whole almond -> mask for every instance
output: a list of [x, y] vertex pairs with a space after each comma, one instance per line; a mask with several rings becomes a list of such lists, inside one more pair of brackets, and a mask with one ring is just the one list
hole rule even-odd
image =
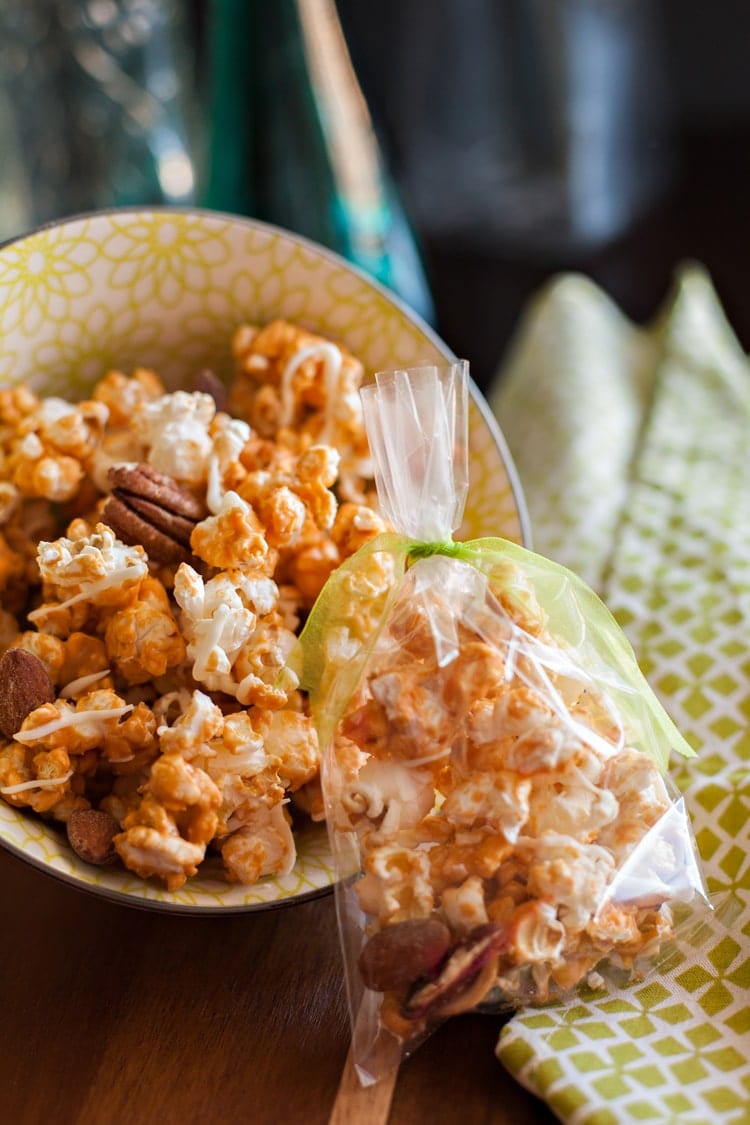
[[26, 717], [40, 706], [55, 699], [55, 690], [44, 664], [32, 653], [20, 648], [10, 648], [0, 658], [0, 732], [7, 738], [12, 738], [20, 729]]
[[73, 811], [69, 816], [66, 827], [69, 843], [78, 856], [87, 862], [96, 865], [103, 865], [115, 861], [116, 855], [113, 840], [120, 830], [117, 822], [107, 811], [92, 809], [79, 809]]
[[360, 954], [358, 965], [363, 981], [367, 987], [375, 991], [389, 991], [401, 988], [436, 970], [449, 950], [451, 943], [451, 933], [447, 926], [437, 917], [421, 919], [405, 920], [386, 926], [371, 937]]

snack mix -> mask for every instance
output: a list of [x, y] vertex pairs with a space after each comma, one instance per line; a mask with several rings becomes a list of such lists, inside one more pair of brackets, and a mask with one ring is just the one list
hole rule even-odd
[[129, 375], [112, 370], [96, 384], [88, 401], [73, 403], [18, 387], [0, 391], [0, 690], [0, 795], [10, 804], [65, 824], [73, 848], [90, 863], [117, 860], [141, 877], [157, 876], [173, 891], [197, 872], [208, 851], [220, 853], [228, 880], [246, 883], [292, 870], [296, 855], [290, 807], [321, 820], [318, 741], [304, 697], [290, 678], [279, 677], [300, 625], [332, 569], [385, 527], [367, 501], [371, 473], [358, 393], [363, 367], [346, 349], [279, 319], [259, 328], [243, 325], [232, 337], [235, 372], [228, 390], [209, 370], [196, 376], [195, 390], [167, 392], [156, 373], [142, 368]]
[[[510, 1006], [562, 996], [579, 984], [601, 982], [595, 968], [608, 956], [625, 970], [656, 951], [673, 930], [669, 901], [691, 895], [695, 876], [679, 813], [654, 761], [625, 742], [615, 717], [547, 632], [545, 616], [524, 576], [510, 564], [499, 585], [511, 594], [500, 600], [486, 590], [484, 576], [451, 558], [433, 557], [409, 571], [358, 688], [335, 733], [333, 754], [338, 764], [334, 826], [356, 837], [362, 875], [352, 886], [358, 905], [369, 920], [358, 968], [365, 986], [383, 994], [381, 1020], [397, 1036], [411, 1038], [430, 1020], [464, 1011], [489, 998]], [[434, 637], [449, 638], [454, 630], [455, 648], [448, 658]]]
[[301, 634], [302, 677], [319, 730], [327, 821], [338, 878], [336, 885], [357, 1065], [381, 1067], [384, 1038], [410, 1049], [442, 1019], [483, 1004], [494, 1010], [564, 998], [581, 985], [598, 988], [613, 980], [640, 979], [681, 927], [685, 906], [706, 896], [685, 804], [660, 770], [672, 751], [693, 755], [644, 679], [620, 628], [596, 595], [568, 570], [504, 539], [454, 541], [468, 484], [466, 364], [380, 372], [361, 394], [382, 515], [392, 528], [332, 573]]

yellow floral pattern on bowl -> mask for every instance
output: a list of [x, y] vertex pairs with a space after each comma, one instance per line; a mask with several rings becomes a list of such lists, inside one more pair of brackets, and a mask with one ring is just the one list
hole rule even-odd
[[[109, 368], [128, 372], [138, 365], [154, 368], [172, 389], [188, 383], [195, 372], [207, 366], [224, 375], [231, 367], [230, 338], [238, 324], [284, 317], [341, 341], [363, 361], [367, 372], [455, 358], [445, 344], [394, 296], [336, 256], [300, 237], [254, 221], [214, 213], [158, 209], [113, 211], [68, 220], [11, 242], [0, 248], [0, 386], [25, 383], [40, 392], [80, 398]], [[29, 861], [84, 888], [144, 906], [190, 912], [257, 909], [325, 892], [334, 880], [325, 831], [319, 824], [298, 838], [298, 863], [289, 877], [265, 880], [252, 888], [226, 885], [219, 872], [208, 868], [174, 895], [114, 868], [96, 869], [78, 861], [57, 829], [0, 803], [0, 841]], [[473, 392], [470, 411], [471, 486], [462, 537], [497, 534], [519, 541], [529, 541], [523, 503], [505, 441], [479, 393]]]

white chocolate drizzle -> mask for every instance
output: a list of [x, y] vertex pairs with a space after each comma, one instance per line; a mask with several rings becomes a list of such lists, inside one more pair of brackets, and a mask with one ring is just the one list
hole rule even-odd
[[282, 428], [294, 425], [294, 398], [292, 388], [292, 378], [296, 370], [309, 358], [322, 358], [324, 362], [324, 371], [326, 395], [323, 424], [318, 440], [324, 444], [330, 444], [333, 420], [332, 407], [335, 399], [343, 361], [342, 351], [332, 342], [323, 341], [301, 349], [289, 360], [282, 375], [280, 390], [280, 408], [279, 424]]
[[105, 708], [98, 710], [71, 711], [60, 716], [56, 719], [30, 730], [20, 730], [13, 736], [15, 740], [23, 743], [30, 742], [45, 738], [59, 730], [72, 727], [81, 726], [85, 723], [98, 723], [104, 728], [106, 720], [118, 719], [134, 709], [133, 703], [116, 708]]
[[8, 796], [32, 789], [42, 789], [53, 788], [67, 782], [73, 775], [73, 770], [69, 770], [66, 774], [56, 778], [42, 778], [34, 779], [24, 782], [0, 787], [0, 794]]
[[111, 674], [110, 669], [104, 669], [104, 670], [76, 678], [60, 689], [59, 694], [60, 698], [68, 698], [76, 695]]

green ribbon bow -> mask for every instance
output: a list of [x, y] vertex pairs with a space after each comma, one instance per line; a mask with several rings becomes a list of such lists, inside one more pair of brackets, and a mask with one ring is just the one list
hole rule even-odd
[[[464, 542], [420, 542], [395, 533], [384, 533], [362, 547], [331, 574], [312, 609], [289, 664], [308, 694], [322, 749], [326, 747], [359, 682], [408, 568], [431, 556], [440, 554], [470, 565], [485, 575], [493, 592], [502, 594], [506, 604], [526, 597], [526, 585], [513, 583], [514, 563], [523, 578], [531, 583], [536, 598], [545, 612], [549, 634], [613, 702], [621, 718], [628, 741], [650, 757], [662, 772], [666, 772], [671, 750], [690, 758], [696, 754], [674, 725], [641, 672], [631, 646], [612, 614], [591, 588], [572, 571], [508, 540], [490, 537]], [[390, 556], [392, 580], [375, 589], [365, 580], [378, 555]]]

